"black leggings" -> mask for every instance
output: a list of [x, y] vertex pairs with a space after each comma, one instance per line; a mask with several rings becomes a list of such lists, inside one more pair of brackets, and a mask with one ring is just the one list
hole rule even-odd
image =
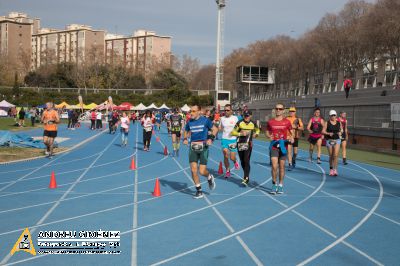
[[143, 130], [143, 140], [144, 146], [148, 148], [150, 147], [150, 143], [152, 135], [152, 131], [148, 131], [148, 132], [145, 130]]
[[242, 168], [244, 172], [244, 177], [249, 177], [250, 171], [250, 159], [252, 151], [252, 147], [249, 147], [249, 149], [245, 151], [238, 151], [239, 156], [241, 163]]

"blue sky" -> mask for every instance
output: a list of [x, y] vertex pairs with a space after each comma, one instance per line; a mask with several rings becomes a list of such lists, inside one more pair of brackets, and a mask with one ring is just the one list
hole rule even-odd
[[[157, 34], [171, 36], [173, 53], [180, 56], [186, 54], [199, 59], [202, 64], [215, 63], [217, 9], [215, 0], [111, 0], [0, 0], [0, 15], [4, 15], [11, 11], [18, 11], [27, 13], [32, 17], [40, 17], [42, 27], [64, 28], [66, 24], [74, 23], [91, 25], [96, 29], [104, 29], [108, 32], [129, 35], [136, 29], [142, 29], [155, 30]], [[234, 49], [244, 47], [248, 44], [257, 40], [267, 39], [280, 34], [285, 34], [293, 37], [297, 37], [316, 26], [321, 17], [328, 12], [338, 12], [348, 0], [226, 0], [227, 5], [225, 9], [225, 31], [224, 35], [225, 45], [224, 52], [226, 56]]]

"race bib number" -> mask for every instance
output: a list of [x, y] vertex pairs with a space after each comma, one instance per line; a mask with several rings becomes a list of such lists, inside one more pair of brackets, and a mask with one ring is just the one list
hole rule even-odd
[[336, 141], [334, 140], [329, 140], [329, 144], [333, 146], [334, 145], [336, 145]]
[[204, 143], [200, 143], [196, 142], [195, 143], [191, 143], [191, 150], [194, 151], [199, 152], [203, 151], [204, 147]]
[[146, 127], [143, 129], [147, 132], [148, 132], [152, 131], [152, 127]]
[[180, 121], [173, 121], [173, 125], [174, 127], [178, 127], [180, 125], [179, 122]]
[[249, 149], [249, 143], [238, 143], [237, 145], [238, 151], [245, 151]]
[[227, 146], [231, 149], [232, 149], [232, 150], [237, 148], [237, 143], [232, 143]]

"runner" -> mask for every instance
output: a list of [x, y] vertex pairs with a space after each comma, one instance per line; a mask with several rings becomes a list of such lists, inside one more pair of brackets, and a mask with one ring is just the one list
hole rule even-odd
[[313, 153], [314, 149], [314, 146], [317, 145], [317, 163], [320, 164], [321, 162], [320, 158], [321, 156], [321, 149], [322, 141], [324, 137], [322, 133], [322, 129], [323, 127], [324, 121], [320, 116], [320, 110], [319, 108], [315, 108], [314, 112], [314, 116], [309, 120], [308, 124], [307, 129], [310, 134], [308, 140], [310, 144], [309, 153], [309, 161], [312, 162]]
[[157, 130], [160, 131], [161, 122], [162, 118], [162, 116], [160, 112], [156, 112], [155, 117], [155, 121]]
[[322, 132], [326, 137], [327, 142], [326, 143], [329, 155], [329, 161], [330, 169], [329, 176], [337, 176], [338, 174], [337, 170], [338, 160], [338, 156], [340, 147], [341, 139], [342, 132], [343, 132], [341, 124], [337, 119], [337, 114], [335, 110], [330, 110], [329, 115], [330, 117], [328, 121], [324, 124]]
[[170, 119], [172, 114], [169, 112], [167, 113], [166, 113], [165, 117], [167, 122], [167, 126], [168, 134], [171, 134], [171, 121]]
[[289, 107], [289, 117], [286, 118], [291, 122], [292, 128], [294, 132], [294, 142], [288, 144], [288, 170], [291, 171], [296, 165], [296, 159], [298, 152], [298, 142], [300, 137], [301, 131], [305, 130], [304, 129], [304, 126], [302, 120], [296, 116], [296, 109], [295, 107], [291, 107], [290, 109]]
[[[198, 174], [198, 169], [202, 176], [207, 177], [208, 183], [210, 190], [214, 190], [216, 186], [215, 182], [214, 177], [207, 169], [208, 156], [209, 150], [208, 146], [212, 145], [212, 142], [218, 130], [212, 123], [210, 120], [200, 114], [201, 107], [197, 105], [193, 105], [190, 110], [191, 114], [191, 118], [188, 122], [185, 127], [184, 136], [184, 145], [188, 145], [188, 134], [190, 133], [191, 138], [190, 142], [189, 155], [189, 161], [191, 169], [192, 177], [194, 183], [196, 187], [196, 193], [194, 198], [198, 199], [203, 197], [203, 194]], [[207, 132], [212, 129], [212, 133], [210, 136]]]
[[[271, 167], [272, 183], [272, 188], [270, 194], [283, 194], [283, 184], [285, 172], [285, 161], [287, 156], [287, 152], [288, 140], [293, 143], [293, 132], [291, 122], [283, 116], [284, 110], [284, 104], [278, 103], [275, 107], [275, 118], [270, 119], [267, 123], [267, 129], [266, 133], [267, 137], [271, 139], [270, 149], [270, 153], [272, 168]], [[277, 182], [278, 166], [279, 168], [279, 183], [277, 186], [276, 180]]]
[[154, 124], [154, 120], [155, 120], [150, 110], [146, 110], [146, 111], [142, 119], [141, 118], [141, 123], [143, 127], [143, 137], [144, 151], [150, 151], [150, 146], [152, 134], [152, 132]]
[[228, 103], [224, 108], [225, 116], [221, 117], [220, 129], [223, 130], [221, 145], [223, 150], [224, 162], [225, 167], [226, 171], [225, 178], [231, 177], [230, 168], [229, 157], [234, 164], [236, 170], [240, 169], [237, 161], [235, 152], [236, 148], [236, 143], [237, 137], [230, 134], [238, 122], [237, 116], [232, 115], [232, 106]]
[[95, 111], [93, 110], [90, 114], [91, 125], [90, 129], [93, 130], [97, 129], [96, 128], [96, 121], [97, 115]]
[[175, 156], [179, 157], [180, 142], [181, 136], [181, 132], [183, 124], [183, 120], [181, 115], [179, 114], [178, 109], [179, 108], [174, 108], [174, 111], [172, 115], [170, 115], [170, 120], [169, 122], [171, 126], [172, 141], [173, 151], [173, 156]]
[[115, 110], [114, 110], [112, 115], [111, 132], [113, 134], [117, 133], [116, 132], [117, 127], [119, 119], [119, 115], [117, 111]]
[[349, 164], [347, 162], [347, 148], [348, 132], [346, 114], [346, 112], [342, 111], [338, 120], [341, 124], [343, 132], [341, 136], [341, 144], [342, 152], [343, 164], [345, 165]]
[[[213, 123], [215, 126], [215, 127], [219, 128], [220, 126], [220, 119], [221, 117], [218, 109], [217, 109], [214, 114], [213, 117]], [[218, 134], [217, 132], [216, 138], [218, 141]]]
[[250, 172], [250, 159], [252, 151], [252, 141], [253, 137], [255, 138], [259, 135], [260, 131], [256, 124], [251, 120], [252, 112], [247, 110], [243, 112], [244, 119], [237, 122], [234, 128], [231, 133], [232, 136], [238, 136], [237, 143], [237, 147], [239, 156], [241, 163], [242, 168], [244, 172], [244, 176], [242, 180], [242, 185], [246, 186], [249, 184]]
[[126, 147], [128, 142], [128, 138], [129, 128], [130, 120], [125, 111], [124, 113], [123, 111], [122, 116], [120, 119], [121, 127], [121, 132], [122, 140], [121, 147], [125, 146]]
[[44, 125], [44, 128], [43, 141], [46, 146], [46, 150], [45, 153], [50, 159], [53, 155], [53, 150], [54, 140], [57, 136], [57, 125], [60, 121], [60, 119], [57, 111], [53, 109], [53, 103], [49, 102], [47, 103], [46, 104], [46, 110], [43, 112], [42, 116], [41, 121]]

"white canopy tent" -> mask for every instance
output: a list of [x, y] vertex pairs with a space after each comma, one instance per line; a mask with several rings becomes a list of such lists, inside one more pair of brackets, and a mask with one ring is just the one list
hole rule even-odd
[[142, 111], [146, 109], [146, 106], [141, 103], [139, 104], [133, 108], [133, 110]]
[[166, 105], [165, 103], [163, 104], [158, 108], [156, 109], [172, 109], [167, 106]]
[[158, 109], [158, 108], [153, 102], [152, 104], [146, 107], [146, 109]]
[[9, 108], [14, 107], [16, 106], [10, 103], [5, 100], [4, 100], [0, 102], [0, 108]]
[[189, 112], [190, 111], [190, 107], [186, 104], [180, 109], [185, 112]]
[[4, 100], [0, 102], [0, 116], [7, 116], [8, 114], [8, 110], [13, 107], [14, 107], [16, 106], [10, 103], [5, 100]]

